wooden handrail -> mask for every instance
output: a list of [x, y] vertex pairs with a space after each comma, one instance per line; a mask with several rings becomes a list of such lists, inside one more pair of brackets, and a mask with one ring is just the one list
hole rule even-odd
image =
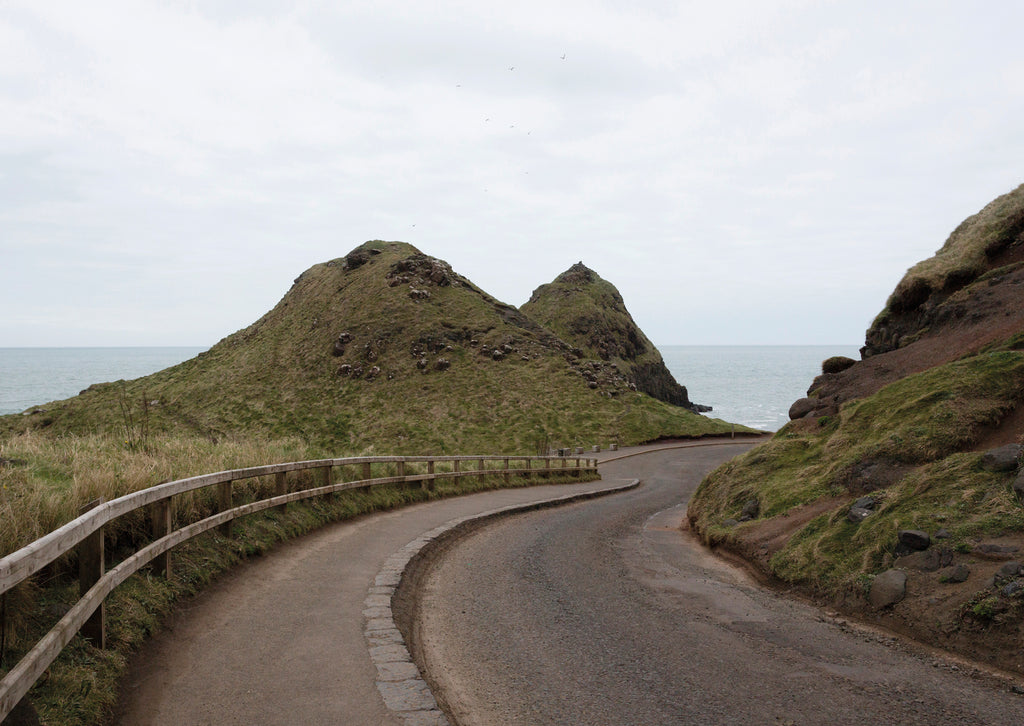
[[[156, 559], [164, 575], [171, 571], [169, 551], [184, 541], [217, 527], [228, 527], [234, 519], [288, 503], [347, 490], [393, 483], [420, 482], [431, 489], [437, 479], [493, 474], [523, 476], [551, 472], [551, 461], [561, 461], [561, 470], [596, 471], [597, 459], [583, 459], [577, 456], [420, 456], [345, 457], [341, 458], [294, 462], [218, 472], [163, 483], [99, 504], [63, 526], [0, 559], [0, 596], [74, 548], [81, 548], [89, 542], [102, 541], [104, 526], [121, 516], [146, 507], [155, 507], [159, 521], [155, 533], [162, 535], [105, 573], [102, 546], [98, 552], [98, 561], [90, 562], [90, 579], [77, 603], [0, 681], [0, 722], [6, 717], [73, 637], [100, 612], [108, 595], [129, 576]], [[274, 495], [238, 506], [230, 505], [230, 492], [217, 513], [172, 531], [169, 514], [174, 496], [219, 484], [228, 488], [232, 482], [275, 474]], [[324, 468], [324, 485], [287, 493], [283, 477], [289, 472]], [[362, 465], [363, 479], [346, 482], [334, 482], [330, 473], [335, 466]], [[399, 476], [371, 478], [371, 464], [397, 464]], [[407, 463], [427, 463], [427, 474], [405, 474]], [[452, 472], [435, 471], [436, 462], [453, 462]], [[104, 637], [101, 617], [96, 642], [102, 647]], [[524, 468], [509, 469], [509, 461], [524, 461]], [[498, 469], [486, 469], [488, 461], [502, 462]], [[545, 469], [532, 468], [533, 461], [545, 461]], [[459, 467], [465, 461], [477, 462], [477, 468]]]

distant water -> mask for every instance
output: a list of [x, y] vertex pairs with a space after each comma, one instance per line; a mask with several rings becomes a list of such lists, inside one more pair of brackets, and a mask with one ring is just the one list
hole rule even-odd
[[[803, 396], [814, 377], [819, 374], [821, 361], [836, 354], [859, 358], [857, 345], [833, 346], [660, 346], [666, 365], [679, 382], [687, 387], [691, 401], [712, 406], [711, 416], [765, 430], [776, 430], [788, 421], [788, 410], [793, 401]], [[127, 348], [0, 348], [0, 414], [18, 413], [35, 406], [76, 395], [91, 384], [141, 377], [194, 357], [206, 348], [200, 347], [131, 347]]]
[[129, 380], [150, 374], [189, 359], [207, 349], [202, 347], [99, 347], [95, 348], [0, 348], [0, 414], [18, 413], [51, 401], [65, 399], [76, 395], [92, 384], [120, 380]]
[[821, 361], [840, 354], [859, 361], [859, 345], [834, 345], [830, 346], [659, 346], [667, 367], [679, 383], [686, 387], [691, 402], [713, 406], [710, 416], [764, 430], [776, 431], [789, 421], [788, 410], [794, 401], [804, 396], [814, 377], [821, 373]]

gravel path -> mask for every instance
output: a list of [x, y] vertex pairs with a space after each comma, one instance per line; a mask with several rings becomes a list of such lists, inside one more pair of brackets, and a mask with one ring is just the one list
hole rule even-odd
[[493, 523], [447, 546], [426, 569], [417, 606], [413, 649], [441, 701], [455, 722], [464, 726], [491, 724], [891, 724], [1020, 724], [1024, 718], [1024, 697], [1012, 692], [1010, 683], [821, 613], [818, 609], [765, 591], [679, 533], [687, 499], [706, 472], [750, 445], [703, 447], [665, 451], [605, 464], [601, 470], [606, 479], [642, 477], [642, 488], [605, 499], [519, 515]]

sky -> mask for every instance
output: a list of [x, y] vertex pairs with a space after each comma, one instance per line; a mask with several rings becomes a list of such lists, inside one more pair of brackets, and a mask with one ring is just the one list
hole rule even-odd
[[409, 241], [505, 302], [521, 306], [534, 290], [580, 260], [618, 288], [639, 326], [658, 345], [856, 344], [908, 267], [933, 254], [962, 220], [1024, 181], [1024, 45], [1024, 3], [1004, 1], [706, 2], [392, 2], [239, 2], [2, 0], [0, 15], [0, 347], [208, 345], [253, 322], [278, 302], [301, 272], [372, 239]]

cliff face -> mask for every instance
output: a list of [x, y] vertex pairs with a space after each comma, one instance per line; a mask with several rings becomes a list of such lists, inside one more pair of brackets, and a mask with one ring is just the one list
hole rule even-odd
[[597, 360], [614, 367], [638, 390], [673, 405], [695, 410], [711, 410], [691, 404], [686, 388], [677, 383], [666, 367], [660, 354], [635, 323], [616, 288], [580, 262], [574, 265], [550, 283], [537, 288], [522, 309], [524, 313], [549, 329], [574, 348], [579, 356]]
[[29, 427], [56, 432], [117, 431], [127, 416], [145, 416], [150, 431], [187, 432], [215, 440], [248, 433], [318, 442], [331, 452], [377, 450], [398, 453], [439, 452], [538, 451], [545, 444], [633, 443], [665, 436], [697, 436], [726, 430], [726, 425], [641, 394], [610, 360], [623, 354], [643, 365], [660, 358], [635, 326], [618, 325], [622, 300], [614, 293], [616, 309], [604, 314], [594, 301], [588, 311], [616, 322], [617, 327], [604, 327], [599, 344], [609, 359], [585, 360], [568, 342], [520, 310], [496, 300], [442, 261], [403, 243], [374, 241], [303, 272], [276, 306], [251, 325], [227, 337], [197, 358], [140, 380], [94, 385], [77, 397], [46, 406], [45, 415], [0, 418], [0, 431]]

